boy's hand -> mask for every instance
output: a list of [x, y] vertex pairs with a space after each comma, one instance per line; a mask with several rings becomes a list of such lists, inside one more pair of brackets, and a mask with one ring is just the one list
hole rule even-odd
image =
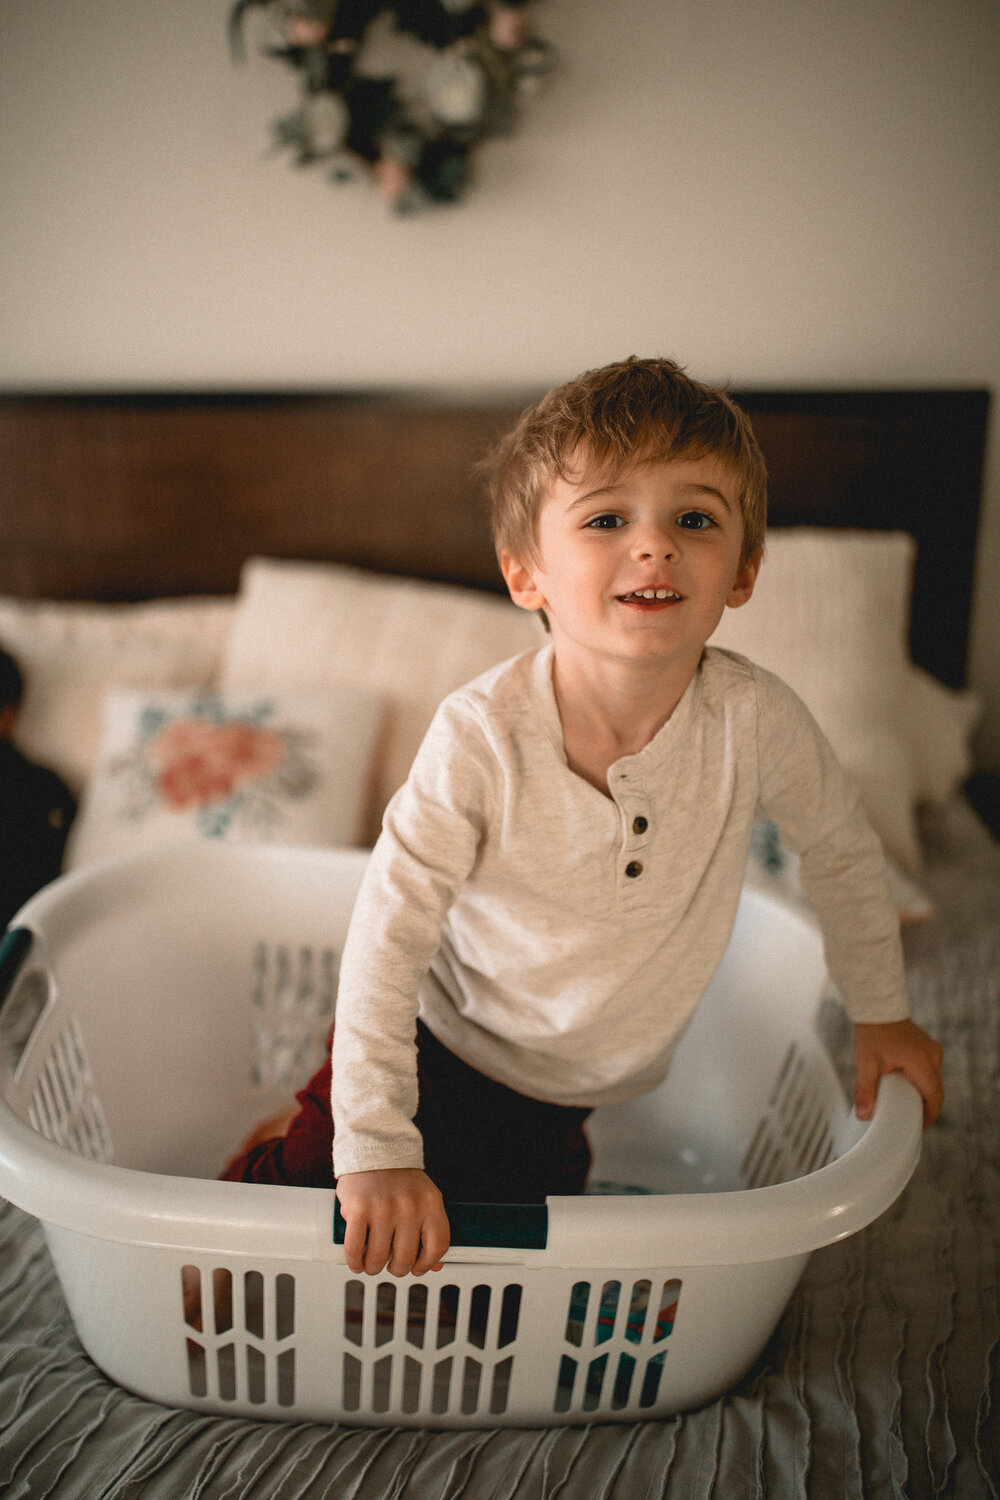
[[938, 1116], [944, 1097], [941, 1076], [943, 1050], [939, 1044], [911, 1020], [889, 1023], [856, 1023], [855, 1028], [855, 1062], [856, 1066], [855, 1107], [859, 1120], [868, 1120], [873, 1112], [879, 1077], [890, 1072], [901, 1072], [918, 1090], [923, 1100], [924, 1128], [930, 1126]]
[[350, 1270], [376, 1275], [387, 1267], [392, 1276], [421, 1275], [430, 1270], [441, 1270], [442, 1258], [450, 1244], [450, 1230], [441, 1194], [430, 1178], [420, 1169], [385, 1169], [342, 1174], [337, 1178], [337, 1195], [347, 1227], [343, 1246]]

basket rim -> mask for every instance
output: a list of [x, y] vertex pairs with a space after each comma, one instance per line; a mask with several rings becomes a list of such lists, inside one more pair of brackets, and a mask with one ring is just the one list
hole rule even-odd
[[[882, 1078], [873, 1116], [844, 1154], [811, 1174], [775, 1185], [724, 1192], [549, 1199], [547, 1247], [514, 1251], [497, 1247], [462, 1247], [451, 1252], [453, 1261], [556, 1266], [746, 1264], [804, 1254], [857, 1232], [886, 1209], [905, 1187], [920, 1157], [922, 1111], [918, 1092], [898, 1074]], [[334, 1190], [234, 1183], [153, 1173], [89, 1160], [45, 1139], [22, 1120], [9, 1105], [10, 1070], [0, 1058], [0, 1193], [44, 1223], [100, 1240], [227, 1254], [252, 1252], [287, 1259], [344, 1261], [342, 1249], [333, 1243]], [[297, 862], [361, 872], [370, 850], [232, 845], [171, 848], [116, 858], [65, 875], [30, 900], [14, 920], [44, 945], [46, 920], [69, 892], [141, 869], [149, 873], [193, 862], [246, 866]], [[777, 912], [785, 922], [812, 928], [802, 913], [769, 893], [747, 887], [742, 899]], [[17, 943], [19, 965], [31, 956]]]
[[[922, 1110], [917, 1090], [898, 1074], [882, 1078], [876, 1108], [860, 1139], [842, 1156], [809, 1175], [776, 1185], [712, 1193], [548, 1198], [548, 1241], [544, 1250], [458, 1247], [450, 1253], [453, 1261], [554, 1266], [746, 1264], [804, 1254], [857, 1232], [885, 1211], [905, 1187], [919, 1160]], [[344, 1261], [343, 1250], [333, 1243], [334, 1190], [224, 1182], [151, 1173], [87, 1160], [41, 1137], [0, 1099], [0, 1194], [44, 1222], [94, 1239], [209, 1253], [253, 1253], [283, 1259]]]

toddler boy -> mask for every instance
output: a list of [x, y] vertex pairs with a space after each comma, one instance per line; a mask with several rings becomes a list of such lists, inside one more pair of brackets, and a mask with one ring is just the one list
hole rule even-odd
[[[347, 1229], [344, 1254], [353, 1271], [421, 1274], [439, 1266], [450, 1240], [443, 1198], [523, 1202], [583, 1189], [589, 1156], [582, 1124], [591, 1109], [655, 1087], [727, 946], [742, 886], [751, 826], [764, 811], [800, 858], [801, 879], [819, 914], [829, 968], [856, 1028], [857, 1114], [869, 1117], [881, 1073], [901, 1070], [921, 1091], [928, 1125], [941, 1106], [941, 1048], [909, 1020], [898, 929], [879, 844], [817, 726], [790, 688], [738, 655], [705, 647], [724, 612], [750, 599], [762, 559], [766, 502], [765, 465], [745, 415], [721, 392], [689, 379], [671, 360], [630, 360], [582, 375], [528, 411], [486, 462], [499, 564], [515, 604], [543, 615], [551, 641], [485, 674], [443, 702], [387, 819], [361, 886], [343, 956], [332, 1055], [333, 1168]], [[270, 1181], [330, 1181], [325, 1104], [329, 1066], [301, 1096], [302, 1110], [282, 1143], [264, 1142], [229, 1174]]]

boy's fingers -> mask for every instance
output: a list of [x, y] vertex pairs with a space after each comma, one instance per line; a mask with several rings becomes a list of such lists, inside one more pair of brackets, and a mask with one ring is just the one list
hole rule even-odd
[[450, 1230], [446, 1216], [442, 1214], [430, 1219], [423, 1225], [420, 1254], [413, 1266], [413, 1273], [418, 1276], [425, 1274], [428, 1270], [439, 1271], [442, 1267], [442, 1258], [447, 1252], [450, 1242]]
[[934, 1042], [928, 1069], [928, 1085], [922, 1091], [925, 1102], [925, 1124], [929, 1126], [937, 1119], [944, 1102], [944, 1091], [941, 1071], [944, 1055], [943, 1048]]
[[344, 1243], [345, 1258], [350, 1269], [357, 1273], [377, 1274], [385, 1267], [390, 1255], [392, 1240], [392, 1226], [380, 1223], [375, 1215], [353, 1208], [345, 1212], [346, 1228]]
[[349, 1269], [356, 1273], [364, 1271], [368, 1230], [367, 1223], [361, 1215], [356, 1214], [347, 1219], [344, 1243], [344, 1253]]
[[931, 1063], [922, 1068], [914, 1070], [910, 1080], [923, 1098], [923, 1107], [924, 1129], [928, 1128], [937, 1119], [944, 1101], [944, 1093], [939, 1072]]
[[922, 1097], [924, 1128], [928, 1128], [937, 1118], [944, 1103], [944, 1093], [940, 1075], [940, 1048], [937, 1056], [922, 1059], [898, 1069], [872, 1055], [858, 1057], [855, 1090], [855, 1106], [859, 1120], [869, 1120], [873, 1111], [880, 1077], [887, 1072], [901, 1071]]
[[855, 1107], [858, 1120], [869, 1120], [873, 1111], [877, 1090], [879, 1074], [878, 1064], [874, 1057], [869, 1055], [863, 1055], [857, 1058], [856, 1067], [855, 1094]]
[[397, 1278], [409, 1274], [417, 1258], [420, 1243], [419, 1230], [408, 1222], [404, 1225], [397, 1225], [392, 1242], [392, 1254], [388, 1264], [389, 1273]]
[[945, 1099], [941, 1074], [944, 1052], [940, 1044], [910, 1020], [880, 1024], [857, 1024], [855, 1028], [855, 1063], [856, 1067], [855, 1102], [858, 1119], [865, 1120], [872, 1116], [880, 1075], [900, 1071], [917, 1090], [923, 1100], [923, 1123], [925, 1129], [936, 1120]]
[[361, 1174], [345, 1174], [338, 1186], [338, 1196], [345, 1220], [344, 1255], [350, 1270], [376, 1276], [387, 1269], [395, 1278], [439, 1268], [449, 1245], [450, 1231], [441, 1195], [424, 1173], [410, 1169], [388, 1170]]
[[364, 1258], [363, 1270], [368, 1274], [378, 1274], [386, 1268], [392, 1254], [393, 1242], [393, 1226], [389, 1223], [376, 1223], [369, 1224], [366, 1252]]

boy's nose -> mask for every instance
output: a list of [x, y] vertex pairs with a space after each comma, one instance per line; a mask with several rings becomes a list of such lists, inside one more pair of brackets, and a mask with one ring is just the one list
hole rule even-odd
[[665, 528], [649, 526], [636, 534], [634, 544], [634, 555], [638, 561], [661, 560], [669, 560], [675, 555], [676, 549], [675, 536]]

